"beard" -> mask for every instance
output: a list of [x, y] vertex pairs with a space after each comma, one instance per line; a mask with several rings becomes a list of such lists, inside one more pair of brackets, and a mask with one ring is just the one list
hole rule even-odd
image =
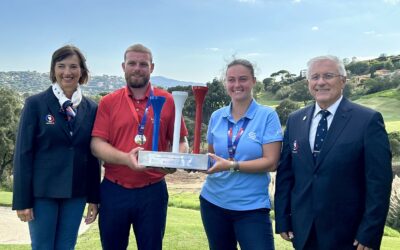
[[[127, 83], [129, 87], [134, 88], [141, 88], [145, 87], [148, 83], [150, 79], [150, 77], [148, 76], [142, 76], [142, 75], [138, 78], [134, 78], [134, 79], [131, 77], [132, 75], [125, 74], [125, 78]], [[137, 77], [136, 74], [135, 77]]]

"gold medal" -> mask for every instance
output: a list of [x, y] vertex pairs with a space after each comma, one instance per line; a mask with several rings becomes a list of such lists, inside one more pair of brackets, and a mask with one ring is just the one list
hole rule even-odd
[[143, 135], [137, 134], [134, 139], [135, 143], [138, 145], [144, 145], [146, 142], [146, 137]]

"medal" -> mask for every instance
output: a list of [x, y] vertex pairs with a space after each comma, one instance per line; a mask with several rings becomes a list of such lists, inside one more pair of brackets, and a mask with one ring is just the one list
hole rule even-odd
[[[147, 114], [150, 106], [151, 105], [150, 98], [149, 98], [146, 104], [146, 108], [145, 109], [144, 114], [140, 123], [138, 127], [138, 131], [136, 136], [134, 138], [134, 142], [138, 145], [144, 145], [146, 142], [146, 138], [144, 134], [145, 127], [147, 118]], [[151, 87], [150, 92], [150, 97], [153, 96], [153, 90]]]
[[145, 135], [137, 134], [134, 139], [135, 143], [139, 145], [144, 145], [146, 143], [146, 139]]

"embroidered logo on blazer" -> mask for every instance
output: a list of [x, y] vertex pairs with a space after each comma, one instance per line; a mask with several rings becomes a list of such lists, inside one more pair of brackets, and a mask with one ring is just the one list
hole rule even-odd
[[293, 146], [292, 153], [297, 153], [298, 151], [298, 145], [297, 140], [294, 140], [293, 142]]
[[55, 118], [50, 114], [49, 114], [45, 116], [45, 120], [46, 124], [53, 125], [55, 124]]

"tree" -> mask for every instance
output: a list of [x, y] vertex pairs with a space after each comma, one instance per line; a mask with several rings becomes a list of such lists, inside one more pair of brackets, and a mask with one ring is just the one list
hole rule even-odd
[[307, 80], [303, 79], [304, 80], [298, 81], [296, 82], [291, 85], [291, 92], [289, 96], [290, 99], [294, 101], [300, 101], [304, 103], [305, 106], [307, 102], [312, 99], [312, 97], [310, 93], [309, 94], [308, 84]]
[[389, 135], [388, 136], [392, 153], [393, 157], [400, 157], [400, 132], [391, 132], [387, 134]]
[[353, 62], [349, 64], [346, 66], [346, 70], [348, 70], [353, 74], [358, 75], [362, 75], [368, 73], [370, 68], [369, 63], [364, 61], [359, 61], [361, 62]]
[[291, 75], [289, 71], [285, 70], [280, 70], [276, 72], [275, 72], [270, 75], [272, 77], [279, 77], [279, 75], [282, 81], [290, 77]]
[[256, 84], [253, 89], [253, 95], [256, 100], [257, 100], [257, 96], [260, 94], [263, 89], [263, 84], [261, 82], [257, 81]]
[[[206, 139], [207, 126], [212, 113], [216, 110], [222, 107], [227, 105], [230, 101], [229, 97], [226, 93], [222, 82], [215, 79], [210, 83], [207, 83], [208, 90], [202, 107], [203, 111], [202, 123], [201, 130], [201, 140], [203, 143]], [[185, 123], [187, 127], [189, 133], [188, 138], [190, 145], [192, 145], [194, 136], [195, 121], [196, 109], [196, 105], [195, 100], [191, 86], [177, 86], [168, 88], [168, 91], [172, 93], [172, 91], [183, 91], [188, 93], [188, 97], [185, 102], [182, 113], [185, 119]]]
[[271, 77], [267, 78], [266, 78], [262, 81], [264, 88], [265, 91], [269, 91], [269, 86], [270, 86], [274, 83], [275, 79]]
[[230, 98], [227, 94], [224, 87], [222, 82], [214, 78], [212, 82], [211, 83], [207, 83], [208, 88], [208, 92], [205, 98], [205, 99], [203, 107], [203, 122], [207, 124], [211, 116], [212, 112], [213, 112], [218, 109], [229, 104], [230, 102]]
[[284, 99], [276, 108], [276, 111], [280, 119], [280, 121], [282, 125], [286, 124], [289, 114], [296, 110], [300, 108], [300, 105], [288, 99]]
[[22, 102], [21, 98], [18, 93], [12, 90], [5, 87], [0, 87], [0, 182], [3, 183], [11, 174], [14, 148], [16, 137], [16, 133], [20, 114], [22, 107]]

